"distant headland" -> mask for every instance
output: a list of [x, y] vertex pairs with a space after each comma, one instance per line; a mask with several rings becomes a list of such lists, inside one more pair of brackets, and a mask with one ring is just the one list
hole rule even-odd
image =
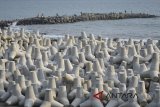
[[36, 17], [20, 19], [5, 21], [0, 21], [0, 28], [8, 27], [10, 25], [14, 22], [16, 21], [17, 23], [17, 25], [28, 25], [45, 24], [57, 24], [72, 23], [84, 21], [88, 21], [103, 20], [115, 20], [122, 19], [139, 18], [154, 18], [159, 16], [143, 13], [127, 13], [126, 10], [123, 14], [123, 12], [115, 13], [114, 12], [108, 13], [82, 13], [82, 11], [80, 15], [73, 14], [75, 15], [67, 16], [68, 15], [59, 16], [58, 14], [55, 16], [47, 16], [47, 17], [42, 14], [43, 15], [37, 15]]

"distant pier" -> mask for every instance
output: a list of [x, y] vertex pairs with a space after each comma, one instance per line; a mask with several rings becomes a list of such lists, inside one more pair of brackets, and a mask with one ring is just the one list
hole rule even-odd
[[[150, 18], [159, 17], [155, 15], [152, 15], [144, 13], [125, 13], [127, 12], [123, 13], [122, 12], [118, 13], [115, 13], [111, 12], [113, 13], [82, 13], [79, 15], [65, 16], [67, 15], [59, 16], [60, 15], [52, 16], [48, 16], [46, 18], [43, 14], [43, 16], [39, 16], [39, 15], [36, 17], [29, 18], [19, 19], [16, 20], [17, 21], [17, 25], [28, 25], [45, 24], [56, 24], [73, 23], [83, 21], [87, 21], [104, 20], [115, 20], [122, 19], [139, 18]], [[6, 27], [8, 27], [11, 23], [15, 21], [15, 20], [12, 21], [0, 21], [0, 26], [1, 28]]]

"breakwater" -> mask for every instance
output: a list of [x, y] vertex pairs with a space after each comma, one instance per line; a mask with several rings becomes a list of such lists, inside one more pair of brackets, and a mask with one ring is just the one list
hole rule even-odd
[[[157, 17], [156, 15], [152, 15], [144, 13], [125, 13], [119, 12], [121, 13], [82, 13], [79, 15], [75, 15], [77, 14], [70, 16], [65, 15], [61, 16], [58, 15], [54, 16], [48, 16], [46, 17], [42, 15], [42, 16], [33, 17], [31, 18], [17, 19], [16, 22], [17, 20], [17, 25], [27, 25], [44, 24], [58, 24], [69, 23], [73, 23], [82, 21], [86, 21], [103, 20], [116, 20], [121, 19], [138, 18], [152, 18]], [[12, 22], [14, 21], [0, 21], [0, 26], [1, 28], [6, 27]]]
[[156, 41], [149, 39], [147, 41], [143, 40], [134, 40], [130, 38], [125, 40], [108, 38], [108, 39], [83, 32], [78, 36], [65, 35], [64, 37], [54, 38], [48, 38], [39, 33], [39, 31], [31, 33], [27, 32], [23, 29], [19, 31], [15, 31], [3, 29], [0, 35], [0, 101], [10, 106], [14, 105], [17, 107], [131, 107], [160, 107], [159, 101], [160, 97], [160, 40]]
[[2, 28], [7, 27], [13, 23], [13, 21], [0, 21], [0, 28]]

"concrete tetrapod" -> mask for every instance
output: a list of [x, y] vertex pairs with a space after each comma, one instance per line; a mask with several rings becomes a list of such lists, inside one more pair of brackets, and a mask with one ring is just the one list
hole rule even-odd
[[160, 105], [160, 89], [155, 89], [154, 94], [154, 96], [152, 102], [147, 105], [146, 107], [159, 107]]
[[142, 73], [141, 74], [141, 78], [147, 78], [147, 77], [152, 79], [154, 81], [158, 81], [159, 79], [158, 75], [159, 71], [159, 54], [157, 53], [153, 53], [152, 58], [152, 63], [151, 61], [150, 69], [149, 70]]
[[46, 89], [45, 92], [45, 98], [41, 105], [39, 106], [42, 107], [64, 107], [64, 105], [58, 102], [53, 99], [52, 90], [50, 89]]
[[137, 102], [137, 98], [136, 94], [135, 96], [136, 92], [134, 88], [131, 89], [127, 92], [131, 93], [132, 97], [128, 97], [128, 101], [123, 103], [119, 106], [117, 107], [140, 107], [140, 106]]
[[40, 106], [42, 102], [42, 101], [37, 98], [36, 98], [33, 88], [33, 86], [31, 85], [27, 87], [25, 95], [24, 103], [24, 107], [32, 107], [34, 105]]
[[98, 93], [98, 89], [97, 88], [93, 88], [95, 89], [92, 89], [91, 94], [88, 100], [87, 100], [80, 104], [80, 107], [104, 107], [101, 101], [98, 99], [94, 97], [94, 94]]
[[21, 93], [21, 89], [19, 85], [20, 84], [16, 84], [14, 85], [12, 90], [13, 90], [10, 97], [7, 99], [6, 104], [9, 105], [14, 105], [20, 102], [24, 99], [24, 97]]
[[120, 96], [115, 94], [119, 93], [119, 88], [113, 88], [111, 94], [112, 97], [112, 94], [116, 96], [115, 98], [111, 98], [105, 107], [117, 107], [123, 103], [123, 101], [120, 97]]

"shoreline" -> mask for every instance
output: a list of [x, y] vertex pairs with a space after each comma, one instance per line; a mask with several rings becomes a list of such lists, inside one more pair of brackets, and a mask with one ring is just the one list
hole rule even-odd
[[50, 24], [61, 24], [72, 23], [88, 21], [105, 20], [117, 20], [124, 19], [141, 18], [154, 18], [159, 17], [159, 16], [143, 13], [123, 13], [121, 12], [117, 13], [111, 12], [113, 13], [81, 13], [80, 15], [76, 15], [76, 14], [69, 16], [65, 15], [59, 16], [57, 13], [57, 16], [46, 16], [48, 17], [43, 16], [43, 13], [40, 17], [39, 15], [36, 17], [27, 18], [21, 19], [11, 20], [3, 21], [5, 20], [0, 21], [0, 28], [2, 28], [9, 27], [13, 22], [17, 22], [16, 26], [17, 25], [34, 25], [41, 24], [39, 25]]

